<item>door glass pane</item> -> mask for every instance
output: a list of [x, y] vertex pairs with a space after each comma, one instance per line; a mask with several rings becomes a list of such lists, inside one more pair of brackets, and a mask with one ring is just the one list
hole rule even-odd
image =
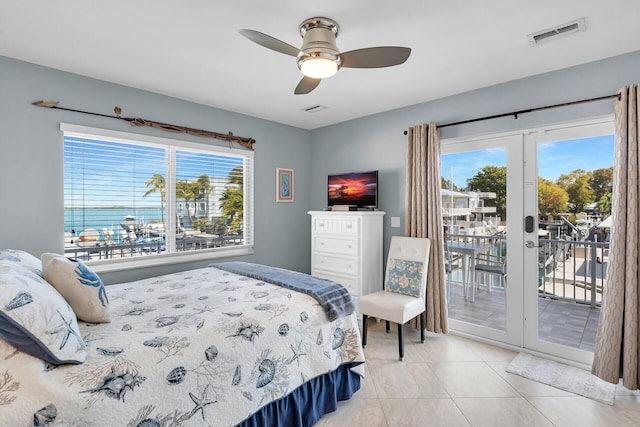
[[448, 307], [449, 318], [454, 319], [506, 332], [506, 300], [507, 272], [506, 260], [507, 248], [506, 241], [507, 223], [506, 208], [507, 172], [505, 148], [494, 148], [441, 155], [442, 173], [442, 211], [446, 234], [445, 254]]
[[609, 232], [608, 219], [611, 213], [611, 199], [613, 168], [613, 135], [597, 137], [538, 143], [538, 211], [539, 219], [538, 294], [538, 335], [540, 340], [585, 350], [593, 352], [602, 299], [602, 291], [606, 285], [609, 248]]

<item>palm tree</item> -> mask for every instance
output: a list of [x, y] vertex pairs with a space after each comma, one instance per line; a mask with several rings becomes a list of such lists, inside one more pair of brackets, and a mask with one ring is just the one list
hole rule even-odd
[[192, 199], [194, 201], [194, 205], [199, 197], [200, 191], [200, 185], [196, 182], [191, 182], [186, 180], [176, 181], [176, 198], [185, 200], [186, 207], [189, 220], [190, 224], [193, 224], [193, 216], [189, 207], [189, 203]]
[[228, 221], [227, 224], [234, 232], [242, 227], [243, 221], [243, 166], [236, 166], [229, 172], [228, 177], [227, 187], [221, 196], [220, 201], [222, 205], [222, 210]]
[[199, 189], [199, 197], [205, 199], [206, 203], [206, 218], [209, 219], [209, 194], [212, 189], [209, 175], [203, 174], [198, 177], [197, 182]]
[[152, 177], [145, 182], [145, 186], [150, 188], [144, 193], [142, 197], [144, 198], [149, 195], [156, 192], [160, 192], [161, 204], [161, 215], [163, 227], [165, 226], [164, 219], [164, 204], [166, 197], [166, 183], [164, 175], [155, 173]]

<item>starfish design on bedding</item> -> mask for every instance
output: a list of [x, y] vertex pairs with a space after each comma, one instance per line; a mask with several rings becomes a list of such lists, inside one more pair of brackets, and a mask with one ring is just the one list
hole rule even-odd
[[292, 349], [293, 354], [292, 358], [288, 361], [289, 365], [291, 363], [295, 360], [297, 363], [299, 367], [300, 365], [300, 360], [301, 356], [304, 356], [308, 354], [302, 352], [303, 348], [303, 344], [301, 340], [298, 344], [297, 349], [291, 343], [290, 345], [291, 351]]
[[196, 412], [200, 411], [204, 421], [205, 419], [204, 407], [210, 404], [218, 402], [215, 400], [207, 400], [207, 391], [210, 385], [207, 385], [204, 389], [201, 397], [198, 397], [193, 394], [189, 392], [189, 395], [192, 401], [194, 402], [195, 406], [191, 411], [189, 417], [190, 419]]
[[57, 334], [63, 332], [64, 335], [59, 348], [60, 349], [64, 348], [68, 341], [70, 335], [76, 336], [78, 343], [83, 342], [81, 338], [72, 327], [71, 324], [73, 320], [71, 317], [69, 320], [66, 320], [60, 311], [57, 311], [62, 320], [63, 327], [60, 327], [53, 331], [49, 332], [51, 334]]

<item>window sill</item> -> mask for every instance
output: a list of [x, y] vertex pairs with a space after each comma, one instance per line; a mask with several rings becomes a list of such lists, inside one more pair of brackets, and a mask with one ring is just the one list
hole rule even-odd
[[253, 247], [240, 247], [235, 249], [215, 250], [208, 250], [193, 252], [155, 255], [151, 256], [112, 260], [100, 260], [92, 262], [89, 265], [93, 271], [99, 274], [104, 273], [119, 272], [152, 267], [210, 260], [212, 261], [216, 259], [253, 254], [254, 252]]

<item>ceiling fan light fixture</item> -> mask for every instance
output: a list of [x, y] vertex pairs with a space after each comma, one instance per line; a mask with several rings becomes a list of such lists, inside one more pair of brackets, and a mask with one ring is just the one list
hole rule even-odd
[[330, 77], [336, 74], [338, 70], [338, 64], [334, 59], [325, 57], [321, 55], [317, 56], [307, 56], [299, 60], [298, 63], [299, 68], [304, 75], [311, 78], [322, 79]]

